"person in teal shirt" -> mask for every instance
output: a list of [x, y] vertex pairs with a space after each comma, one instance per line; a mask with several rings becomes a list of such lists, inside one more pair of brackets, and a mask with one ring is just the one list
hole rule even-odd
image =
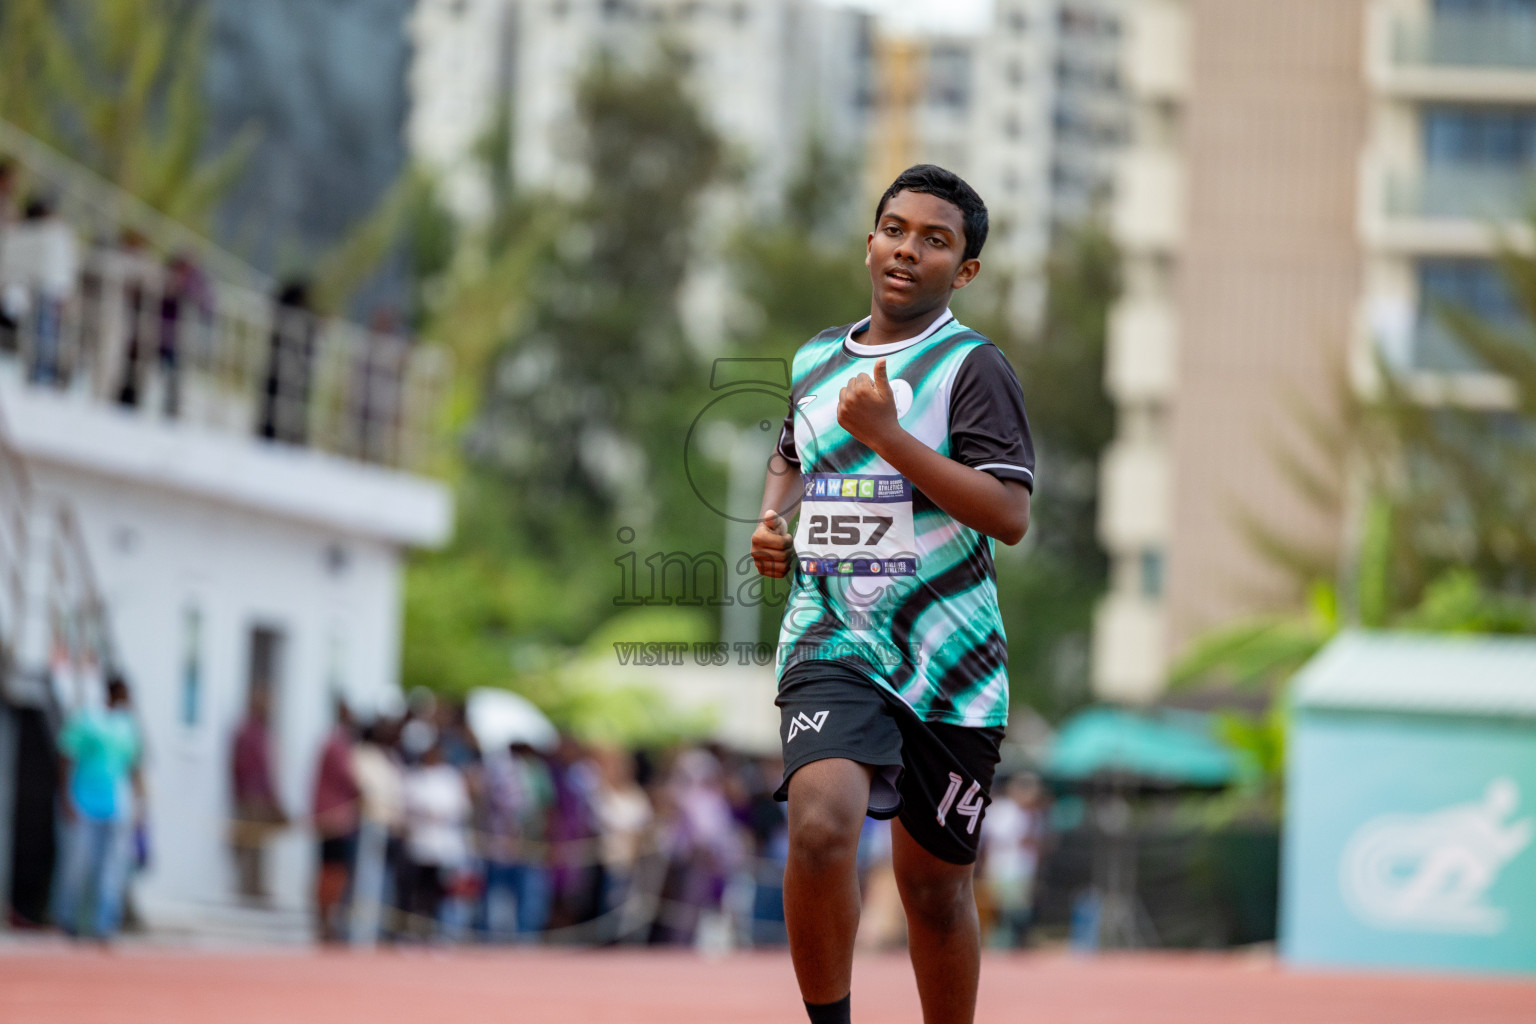
[[61, 807], [68, 834], [54, 919], [70, 935], [81, 933], [80, 919], [89, 904], [90, 918], [89, 933], [104, 941], [114, 936], [119, 929], [134, 823], [142, 817], [142, 784], [139, 770], [143, 741], [131, 707], [128, 683], [115, 673], [107, 684], [107, 707], [81, 709], [69, 716], [58, 742], [63, 761]]

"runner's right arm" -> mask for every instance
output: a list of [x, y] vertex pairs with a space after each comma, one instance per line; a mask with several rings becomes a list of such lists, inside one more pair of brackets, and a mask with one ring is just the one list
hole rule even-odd
[[752, 538], [752, 556], [759, 573], [772, 578], [784, 578], [788, 573], [790, 559], [793, 553], [793, 539], [788, 530], [788, 515], [781, 511], [793, 508], [800, 500], [804, 487], [799, 466], [784, 458], [782, 454], [775, 452], [769, 460], [759, 521]]

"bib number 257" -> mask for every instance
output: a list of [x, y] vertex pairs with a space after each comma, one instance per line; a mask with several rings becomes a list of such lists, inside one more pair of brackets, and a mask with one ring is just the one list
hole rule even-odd
[[[808, 539], [811, 544], [828, 544], [838, 546], [873, 546], [879, 543], [893, 523], [892, 517], [881, 516], [834, 515], [811, 515]], [[873, 527], [868, 536], [861, 539], [861, 529], [864, 525]]]

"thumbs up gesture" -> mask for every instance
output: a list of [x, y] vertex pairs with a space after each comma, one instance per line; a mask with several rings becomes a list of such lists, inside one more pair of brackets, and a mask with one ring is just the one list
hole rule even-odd
[[840, 393], [837, 413], [838, 423], [853, 436], [877, 452], [900, 431], [896, 401], [887, 374], [886, 358], [880, 358], [875, 364], [873, 377], [863, 372], [850, 379]]

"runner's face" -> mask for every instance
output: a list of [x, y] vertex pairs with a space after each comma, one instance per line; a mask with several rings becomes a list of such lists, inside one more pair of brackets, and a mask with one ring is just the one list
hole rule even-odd
[[903, 191], [889, 199], [868, 239], [866, 264], [869, 268], [875, 303], [887, 313], [903, 320], [947, 305], [952, 291], [969, 283], [979, 268], [979, 261], [963, 259], [965, 244], [962, 213], [956, 205], [931, 194]]

